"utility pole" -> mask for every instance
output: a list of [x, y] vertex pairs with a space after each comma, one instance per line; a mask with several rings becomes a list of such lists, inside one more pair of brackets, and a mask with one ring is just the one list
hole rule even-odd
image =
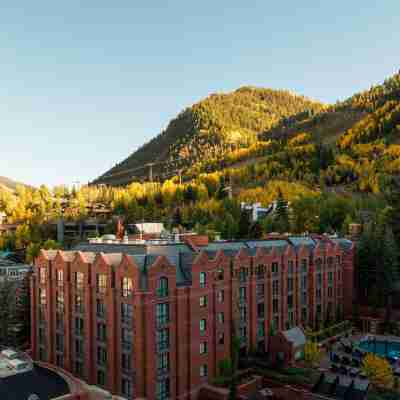
[[178, 170], [179, 180], [179, 185], [182, 185], [182, 169], [180, 169]]
[[148, 164], [149, 168], [149, 181], [152, 182], [153, 182], [153, 166], [156, 164], [154, 163], [150, 163]]

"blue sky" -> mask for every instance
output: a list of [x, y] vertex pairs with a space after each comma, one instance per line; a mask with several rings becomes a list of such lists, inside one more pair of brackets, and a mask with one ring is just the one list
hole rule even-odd
[[63, 2], [44, 0], [36, 2], [14, 0], [9, 6], [2, 4], [0, 15], [0, 133], [1, 141], [0, 174], [31, 184], [70, 184], [75, 181], [88, 182], [127, 156], [139, 146], [159, 133], [175, 115], [187, 106], [214, 92], [229, 91], [245, 85], [287, 89], [326, 102], [334, 102], [381, 81], [400, 68], [400, 0], [350, 0], [322, 1], [310, 0], [252, 1], [218, 0], [186, 1], [92, 0]]

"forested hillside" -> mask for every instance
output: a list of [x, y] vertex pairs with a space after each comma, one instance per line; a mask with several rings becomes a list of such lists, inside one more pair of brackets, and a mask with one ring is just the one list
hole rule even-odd
[[98, 179], [95, 183], [122, 184], [130, 183], [133, 177], [140, 178], [147, 175], [147, 171], [143, 168], [144, 164], [152, 162], [164, 162], [154, 167], [155, 175], [162, 179], [182, 168], [185, 172], [189, 169], [201, 169], [223, 158], [231, 159], [237, 157], [242, 158], [245, 151], [258, 151], [268, 145], [259, 139], [259, 134], [270, 129], [279, 123], [289, 120], [296, 115], [309, 116], [321, 111], [324, 106], [320, 103], [298, 96], [286, 91], [280, 91], [250, 87], [242, 87], [234, 92], [226, 94], [214, 94], [185, 110], [170, 122], [166, 130]]

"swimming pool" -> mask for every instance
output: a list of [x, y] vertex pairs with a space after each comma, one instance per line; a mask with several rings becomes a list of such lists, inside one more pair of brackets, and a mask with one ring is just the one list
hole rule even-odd
[[381, 356], [387, 356], [395, 358], [400, 360], [400, 342], [395, 342], [379, 340], [371, 339], [366, 339], [361, 341], [358, 345], [359, 348], [365, 351], [369, 352], [374, 353]]

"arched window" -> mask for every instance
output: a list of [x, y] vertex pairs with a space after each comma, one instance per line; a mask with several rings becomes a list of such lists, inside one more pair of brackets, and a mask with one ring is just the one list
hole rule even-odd
[[168, 296], [168, 279], [165, 277], [161, 277], [158, 282], [158, 286], [157, 291], [158, 297], [164, 297]]

